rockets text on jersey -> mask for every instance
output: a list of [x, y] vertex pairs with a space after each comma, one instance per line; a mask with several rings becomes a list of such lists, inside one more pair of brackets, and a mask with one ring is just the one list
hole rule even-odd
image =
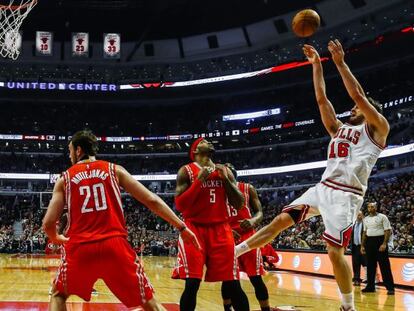
[[[228, 221], [227, 202], [227, 196], [225, 191], [224, 182], [219, 175], [218, 171], [214, 170], [200, 186], [201, 190], [195, 202], [194, 206], [190, 206], [185, 209], [182, 212], [184, 219], [196, 223], [216, 223]], [[186, 171], [192, 185], [198, 175], [201, 167], [198, 163], [194, 162], [185, 166]]]

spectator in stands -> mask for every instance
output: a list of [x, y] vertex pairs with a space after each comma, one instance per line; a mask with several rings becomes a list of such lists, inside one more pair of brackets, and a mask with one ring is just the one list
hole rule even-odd
[[353, 282], [354, 286], [360, 286], [362, 280], [360, 276], [361, 266], [366, 266], [366, 262], [365, 255], [361, 254], [361, 248], [362, 238], [364, 230], [363, 222], [364, 214], [360, 211], [357, 216], [357, 220], [353, 226], [353, 229], [351, 237], [351, 246], [352, 258], [353, 278]]

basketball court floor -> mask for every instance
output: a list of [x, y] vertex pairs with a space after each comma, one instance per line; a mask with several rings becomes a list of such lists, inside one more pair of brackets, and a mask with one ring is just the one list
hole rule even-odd
[[[47, 310], [48, 292], [59, 262], [58, 258], [48, 258], [42, 255], [37, 256], [9, 255], [0, 254], [0, 310]], [[337, 311], [339, 307], [339, 294], [336, 284], [333, 279], [316, 277], [279, 271], [268, 273], [264, 278], [269, 290], [271, 305], [279, 307], [283, 310], [310, 310]], [[170, 279], [171, 270], [175, 262], [175, 258], [159, 257], [144, 257], [143, 261], [145, 269], [156, 291], [156, 296], [169, 311], [179, 310], [178, 303], [183, 287], [183, 281]], [[362, 311], [382, 310], [387, 311], [414, 310], [414, 291], [397, 290], [395, 296], [387, 296], [385, 289], [379, 288], [375, 294], [362, 295], [359, 288], [356, 288], [355, 295], [357, 310]], [[68, 310], [89, 310], [93, 311], [102, 310], [126, 310], [109, 291], [102, 281], [98, 281], [94, 286], [98, 293], [93, 295], [90, 303], [85, 303], [76, 297], [71, 297]], [[199, 292], [197, 310], [203, 311], [222, 310], [219, 283], [202, 283]], [[254, 295], [254, 291], [248, 280], [243, 280], [242, 285], [249, 298], [251, 310], [260, 310]], [[108, 269], [116, 269], [116, 267], [108, 267]]]

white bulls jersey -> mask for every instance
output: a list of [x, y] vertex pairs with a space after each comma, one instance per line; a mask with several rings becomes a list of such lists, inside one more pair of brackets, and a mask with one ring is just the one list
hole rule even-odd
[[380, 154], [384, 147], [375, 142], [369, 132], [368, 125], [364, 123], [360, 125], [353, 126], [345, 122], [338, 130], [336, 134], [331, 140], [328, 149], [328, 155], [327, 166], [321, 181], [324, 184], [337, 189], [364, 195], [367, 188], [368, 179], [373, 168]]

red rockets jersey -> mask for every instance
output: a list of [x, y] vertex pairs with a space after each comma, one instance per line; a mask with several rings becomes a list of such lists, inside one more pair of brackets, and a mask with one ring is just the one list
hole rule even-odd
[[[228, 222], [227, 195], [224, 186], [224, 182], [220, 177], [218, 171], [214, 170], [200, 186], [201, 190], [195, 201], [195, 206], [187, 206], [182, 212], [184, 219], [191, 222], [205, 224], [225, 222]], [[194, 162], [185, 166], [185, 168], [189, 177], [191, 184], [195, 181], [202, 167], [198, 163]]]
[[78, 243], [95, 241], [104, 239], [115, 236], [127, 236], [127, 234], [123, 212], [119, 184], [115, 172], [115, 165], [105, 161], [90, 161], [88, 160], [79, 162], [63, 173], [65, 192], [65, 200], [68, 210], [68, 222], [65, 235], [69, 237], [71, 242]]
[[247, 232], [240, 228], [239, 221], [241, 220], [248, 219], [252, 218], [249, 201], [250, 197], [249, 192], [249, 185], [248, 183], [238, 182], [237, 184], [240, 191], [243, 195], [245, 203], [243, 207], [242, 208], [238, 210], [231, 206], [230, 207], [230, 224], [233, 230], [235, 230], [239, 233], [245, 233]]

